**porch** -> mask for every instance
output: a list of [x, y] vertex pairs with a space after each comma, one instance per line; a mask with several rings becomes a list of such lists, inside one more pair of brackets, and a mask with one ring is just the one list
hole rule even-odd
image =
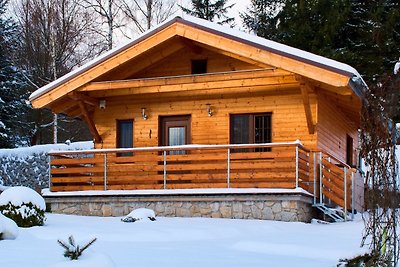
[[98, 149], [83, 151], [50, 152], [50, 192], [100, 190], [104, 191], [113, 190], [143, 190], [229, 188], [256, 188], [297, 189], [301, 188], [313, 196], [313, 202], [315, 206], [329, 204], [345, 207], [344, 212], [355, 208], [357, 199], [355, 170], [345, 163], [326, 153], [319, 151], [312, 151], [304, 147], [300, 141], [285, 143], [243, 144], [217, 145], [192, 145], [119, 149]]

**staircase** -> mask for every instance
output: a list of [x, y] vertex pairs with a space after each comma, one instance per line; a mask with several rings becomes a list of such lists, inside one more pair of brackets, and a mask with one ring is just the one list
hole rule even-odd
[[[314, 195], [313, 206], [324, 215], [325, 218], [329, 218], [333, 222], [343, 222], [348, 220], [347, 211], [351, 209], [353, 215], [354, 209], [354, 190], [353, 192], [354, 187], [353, 183], [355, 170], [345, 163], [331, 156], [321, 152], [315, 152], [313, 165], [314, 169]], [[339, 208], [332, 208], [332, 206], [337, 207]]]
[[333, 222], [344, 222], [348, 220], [349, 220], [346, 213], [341, 209], [327, 207], [325, 204], [315, 204], [312, 206], [316, 208], [320, 211], [326, 216], [330, 218]]

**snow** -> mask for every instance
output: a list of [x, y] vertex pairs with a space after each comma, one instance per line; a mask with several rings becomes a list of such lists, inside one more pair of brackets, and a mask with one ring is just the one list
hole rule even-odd
[[[44, 211], [46, 209], [46, 205], [44, 200], [42, 196], [40, 196], [37, 192], [30, 188], [22, 186], [18, 186], [14, 187], [11, 187], [7, 189], [0, 194], [0, 205], [6, 205], [9, 203], [13, 204], [15, 206], [21, 206], [25, 203], [26, 204], [31, 203], [36, 206], [40, 209]], [[21, 213], [24, 214], [26, 210], [21, 210]], [[23, 207], [20, 208], [24, 209]]]
[[141, 220], [149, 220], [154, 221], [156, 216], [154, 211], [150, 209], [144, 208], [139, 208], [130, 212], [128, 215], [121, 219], [124, 222], [133, 222]]
[[84, 252], [82, 256], [77, 260], [71, 260], [65, 259], [65, 261], [64, 261], [51, 266], [53, 267], [114, 267], [116, 266], [110, 257], [105, 254], [102, 253], [90, 254]]
[[0, 212], [0, 239], [9, 240], [15, 239], [17, 238], [19, 233], [19, 229], [17, 225], [14, 221], [10, 219], [5, 216]]
[[101, 191], [95, 190], [81, 191], [59, 192], [52, 192], [48, 189], [42, 189], [42, 195], [46, 197], [71, 196], [96, 196], [125, 195], [187, 195], [200, 194], [204, 195], [217, 194], [281, 194], [301, 194], [313, 196], [308, 192], [301, 188], [290, 189], [270, 188], [203, 188], [201, 189], [182, 189], [140, 190], [113, 190]]
[[77, 150], [87, 150], [93, 148], [94, 146], [92, 141], [85, 141], [83, 142], [76, 142], [68, 144], [54, 144], [38, 145], [30, 147], [23, 147], [11, 149], [0, 149], [0, 157], [17, 157], [21, 158], [30, 156], [36, 154], [41, 154], [46, 153], [50, 151], [57, 151], [64, 150], [62, 151]]
[[184, 20], [195, 24], [231, 37], [262, 46], [266, 49], [283, 54], [290, 57], [299, 58], [312, 64], [325, 66], [335, 70], [340, 73], [345, 72], [347, 75], [354, 76], [356, 80], [360, 80], [363, 85], [367, 87], [360, 74], [352, 67], [346, 64], [311, 53], [263, 38], [235, 29], [185, 14], [175, 17], [171, 17], [162, 23], [154, 27], [143, 33], [136, 38], [101, 55], [93, 60], [88, 62], [82, 66], [72, 71], [58, 79], [35, 91], [29, 96], [29, 100], [31, 101], [50, 91], [54, 88], [72, 79], [76, 76], [101, 63], [124, 50], [128, 49], [154, 31], [158, 28], [162, 28], [178, 18], [182, 18]]
[[396, 62], [394, 69], [394, 75], [397, 75], [400, 70], [400, 57], [398, 62]]
[[[21, 228], [18, 238], [12, 241], [0, 241], [0, 266], [14, 267], [25, 266], [67, 266], [55, 264], [68, 261], [63, 256], [63, 250], [57, 243], [57, 239], [65, 239], [72, 234], [76, 239], [87, 240], [97, 236], [97, 241], [83, 253], [82, 260], [99, 259], [95, 254], [107, 254], [118, 267], [141, 267], [156, 266], [193, 267], [214, 266], [225, 267], [282, 266], [313, 267], [336, 266], [340, 258], [346, 258], [363, 253], [366, 250], [359, 247], [363, 228], [363, 222], [359, 215], [353, 222], [326, 224], [310, 224], [295, 222], [286, 222], [251, 220], [196, 218], [172, 218], [158, 217], [157, 221], [146, 223], [122, 223], [119, 217], [91, 217], [51, 214], [46, 214], [47, 220], [44, 227]], [[71, 266], [90, 266], [88, 265], [67, 265]]]

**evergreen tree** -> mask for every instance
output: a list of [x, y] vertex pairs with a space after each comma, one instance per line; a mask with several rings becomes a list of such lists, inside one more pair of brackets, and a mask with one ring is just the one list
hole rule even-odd
[[399, 56], [400, 38], [400, 3], [396, 0], [376, 0], [366, 1], [344, 0], [252, 0], [250, 7], [241, 16], [245, 27], [260, 36], [311, 52], [347, 63], [358, 69], [367, 82], [372, 82], [382, 74], [391, 72], [393, 66]]
[[11, 59], [11, 51], [15, 50], [16, 29], [16, 25], [10, 18], [6, 18], [6, 11], [8, 0], [0, 0], [0, 148], [11, 148], [16, 146], [26, 144], [22, 133], [24, 128], [27, 127], [26, 118], [25, 116], [28, 109], [26, 102], [27, 94], [23, 92], [26, 86], [22, 75], [18, 68], [13, 63]]
[[234, 18], [231, 18], [226, 15], [229, 9], [233, 7], [233, 4], [227, 6], [227, 0], [191, 0], [191, 8], [187, 8], [180, 6], [183, 11], [188, 14], [197, 17], [211, 21], [213, 21], [217, 18], [219, 20], [218, 24], [227, 24], [233, 26], [234, 22]]

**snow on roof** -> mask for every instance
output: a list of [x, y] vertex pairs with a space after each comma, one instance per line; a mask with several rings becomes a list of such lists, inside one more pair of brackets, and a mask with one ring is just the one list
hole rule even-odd
[[324, 57], [276, 42], [235, 29], [202, 19], [185, 14], [180, 16], [172, 17], [160, 24], [139, 35], [137, 38], [126, 43], [107, 52], [69, 73], [43, 87], [37, 90], [30, 95], [29, 100], [31, 101], [50, 91], [54, 88], [91, 68], [139, 42], [155, 32], [177, 21], [184, 23], [188, 23], [192, 26], [202, 28], [206, 30], [216, 32], [226, 37], [259, 46], [264, 49], [284, 56], [293, 58], [297, 60], [301, 60], [310, 64], [315, 65], [332, 70], [332, 71], [346, 75], [361, 83], [363, 87], [367, 87], [361, 76], [356, 69], [346, 64]]

